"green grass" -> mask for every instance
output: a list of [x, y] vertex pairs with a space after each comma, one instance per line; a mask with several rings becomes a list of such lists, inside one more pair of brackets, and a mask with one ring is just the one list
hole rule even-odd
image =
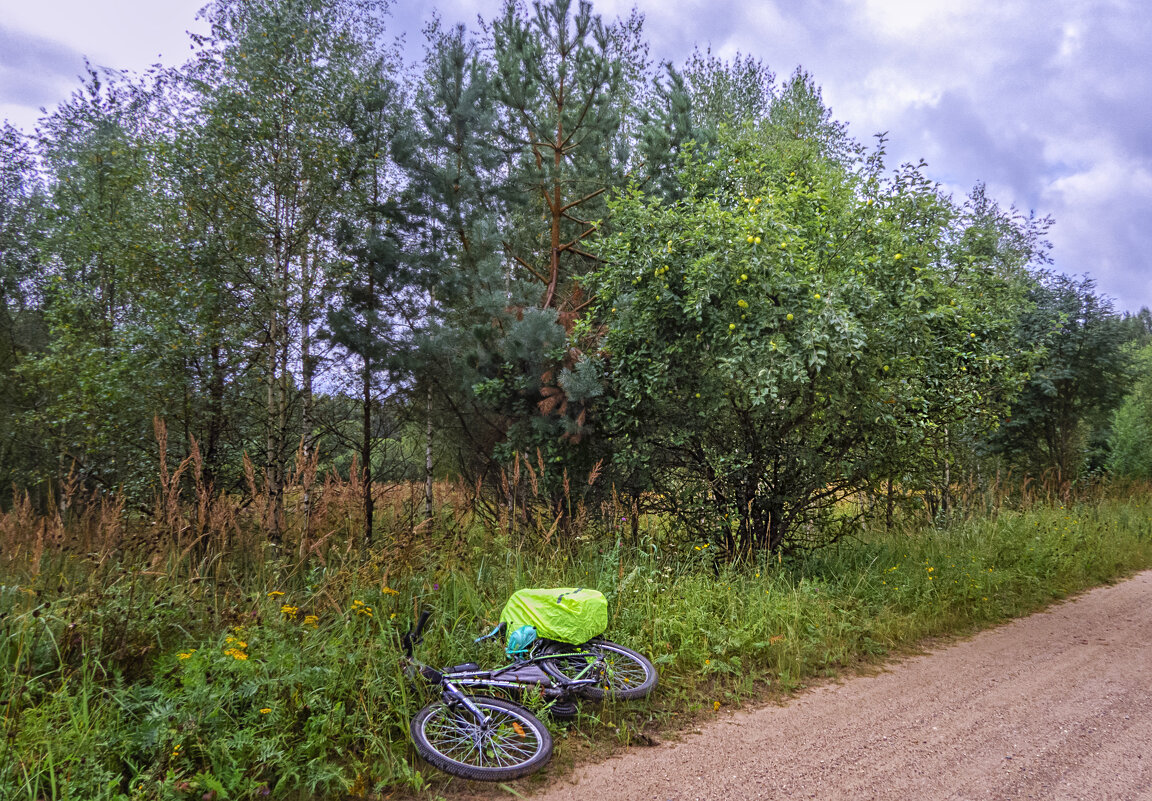
[[661, 671], [661, 688], [651, 702], [594, 708], [574, 728], [558, 731], [558, 764], [574, 759], [572, 742], [626, 741], [646, 725], [675, 726], [672, 713], [712, 711], [715, 702], [732, 703], [784, 690], [934, 636], [964, 633], [1034, 610], [1056, 599], [1152, 565], [1152, 502], [1131, 498], [1068, 508], [1041, 508], [917, 532], [874, 533], [801, 559], [730, 565], [716, 562], [708, 547], [670, 540], [655, 527], [633, 545], [593, 537], [574, 550], [524, 548], [477, 530], [464, 539], [432, 531], [419, 563], [402, 565], [380, 555], [309, 567], [274, 561], [240, 579], [186, 581], [175, 571], [59, 555], [45, 560], [37, 576], [0, 576], [0, 695], [4, 710], [0, 757], [0, 797], [18, 800], [65, 799], [317, 798], [439, 791], [444, 779], [414, 758], [407, 740], [407, 721], [427, 699], [400, 674], [398, 637], [419, 607], [436, 611], [422, 654], [431, 663], [498, 659], [499, 646], [473, 647], [472, 639], [489, 628], [510, 592], [523, 586], [590, 586], [605, 591], [610, 603], [609, 637], [650, 654]]

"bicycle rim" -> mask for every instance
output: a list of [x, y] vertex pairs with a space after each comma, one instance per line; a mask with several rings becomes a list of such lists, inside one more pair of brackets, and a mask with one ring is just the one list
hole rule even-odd
[[473, 698], [472, 702], [489, 717], [489, 726], [483, 727], [463, 706], [454, 708], [442, 703], [430, 705], [417, 716], [412, 725], [412, 733], [419, 752], [425, 760], [448, 773], [476, 780], [502, 780], [514, 778], [533, 771], [545, 764], [551, 755], [552, 743], [546, 728], [538, 719], [517, 705], [497, 699]]

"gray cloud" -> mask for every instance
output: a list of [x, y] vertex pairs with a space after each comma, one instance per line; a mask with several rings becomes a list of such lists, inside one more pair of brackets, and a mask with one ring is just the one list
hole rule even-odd
[[[874, 132], [889, 131], [889, 162], [928, 160], [928, 174], [960, 196], [982, 179], [1001, 203], [1055, 216], [1053, 257], [1059, 270], [1096, 277], [1100, 290], [1117, 298], [1120, 309], [1152, 305], [1152, 101], [1152, 64], [1145, 54], [1152, 37], [1152, 7], [1142, 0], [953, 0], [944, 3], [919, 0], [690, 0], [659, 4], [651, 0], [594, 0], [594, 10], [608, 19], [629, 15], [634, 3], [647, 15], [645, 30], [652, 59], [683, 63], [695, 45], [727, 58], [738, 52], [760, 58], [782, 79], [802, 64], [822, 87], [825, 100], [858, 139], [868, 142]], [[84, 65], [79, 53], [50, 40], [0, 27], [0, 102], [52, 106], [67, 97]], [[433, 8], [416, 3], [396, 2], [388, 28], [406, 34], [408, 59], [423, 55], [422, 26]], [[437, 4], [445, 24], [463, 23], [475, 30], [477, 14], [489, 19], [499, 10], [502, 0], [445, 0]], [[122, 53], [126, 48], [105, 34], [92, 50]], [[136, 0], [117, 0], [115, 6], [126, 19], [144, 19], [131, 11]], [[191, 22], [191, 16], [170, 22], [182, 32]], [[44, 20], [42, 37], [53, 36], [52, 20]], [[124, 33], [139, 39], [150, 35], [143, 29]], [[115, 66], [138, 69], [148, 65], [124, 63]]]
[[51, 74], [66, 75], [73, 67], [76, 60], [82, 58], [79, 53], [54, 41], [29, 34], [0, 25], [0, 67], [21, 71], [43, 71]]
[[[888, 131], [890, 163], [927, 159], [929, 175], [960, 197], [982, 180], [1001, 203], [1056, 218], [1052, 236], [1056, 269], [1093, 275], [1101, 291], [1116, 298], [1119, 307], [1134, 310], [1152, 301], [1152, 167], [1152, 69], [1144, 53], [1152, 36], [1152, 10], [1136, 0], [1000, 0], [949, 0], [948, 4], [908, 0], [760, 0], [754, 2], [687, 0], [669, 5], [637, 0], [654, 60], [682, 63], [695, 45], [727, 58], [739, 52], [760, 58], [782, 79], [800, 64], [814, 75], [835, 115], [863, 142], [879, 131]], [[500, 0], [449, 0], [439, 5], [444, 22], [474, 24], [478, 12], [489, 19], [499, 8]], [[396, 26], [409, 31], [409, 51], [421, 42], [415, 18], [426, 10], [401, 4], [394, 9]], [[608, 19], [629, 14], [634, 0], [596, 0], [594, 10]]]
[[933, 176], [944, 182], [974, 184], [977, 180], [996, 185], [1011, 185], [1026, 198], [1039, 198], [1045, 184], [1045, 174], [1049, 166], [1044, 157], [1044, 141], [1037, 132], [998, 115], [989, 115], [976, 98], [963, 91], [947, 90], [935, 104], [910, 109], [898, 137], [905, 148], [913, 149], [930, 162], [938, 165], [942, 173]]
[[32, 108], [55, 105], [75, 87], [78, 75], [83, 71], [83, 55], [56, 42], [19, 31], [0, 25], [0, 95], [7, 104]]
[[[997, 4], [960, 0], [946, 4], [902, 3], [895, 0], [823, 0], [818, 3], [779, 3], [759, 12], [759, 22], [742, 9], [710, 15], [698, 29], [698, 39], [763, 56], [780, 75], [799, 62], [811, 70], [838, 118], [848, 120], [856, 137], [865, 140], [876, 131], [889, 131], [891, 162], [928, 160], [928, 173], [959, 196], [982, 180], [1001, 202], [1055, 217], [1053, 258], [1058, 269], [1095, 276], [1101, 291], [1116, 298], [1118, 307], [1133, 310], [1152, 303], [1152, 173], [1152, 70], [1144, 52], [1152, 36], [1152, 9], [1133, 2], [1088, 3], [1075, 0], [1008, 0]], [[777, 25], [762, 24], [780, 15]]]

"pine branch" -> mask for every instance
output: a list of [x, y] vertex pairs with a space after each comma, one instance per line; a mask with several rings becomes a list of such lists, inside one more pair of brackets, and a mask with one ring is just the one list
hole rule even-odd
[[569, 250], [576, 251], [575, 245], [583, 239], [593, 233], [597, 229], [590, 227], [575, 238], [569, 242], [561, 246], [559, 250], [564, 251]]
[[574, 246], [564, 246], [566, 250], [596, 262], [602, 263], [602, 260], [598, 257]]
[[522, 258], [511, 252], [511, 248], [508, 243], [504, 243], [505, 250], [512, 259], [527, 270], [541, 282], [547, 284], [548, 280], [541, 275], [529, 264]]
[[559, 211], [562, 214], [575, 207], [594, 198], [607, 191], [607, 187], [603, 187], [585, 196], [562, 207]]

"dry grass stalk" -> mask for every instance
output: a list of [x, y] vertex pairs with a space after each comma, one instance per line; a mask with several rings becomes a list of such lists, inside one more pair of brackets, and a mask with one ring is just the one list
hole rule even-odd
[[539, 476], [543, 474], [543, 466], [541, 463], [541, 470], [539, 475], [536, 471], [528, 460], [524, 460], [525, 469], [528, 471], [529, 481], [533, 497], [538, 497], [540, 492], [539, 487]]

